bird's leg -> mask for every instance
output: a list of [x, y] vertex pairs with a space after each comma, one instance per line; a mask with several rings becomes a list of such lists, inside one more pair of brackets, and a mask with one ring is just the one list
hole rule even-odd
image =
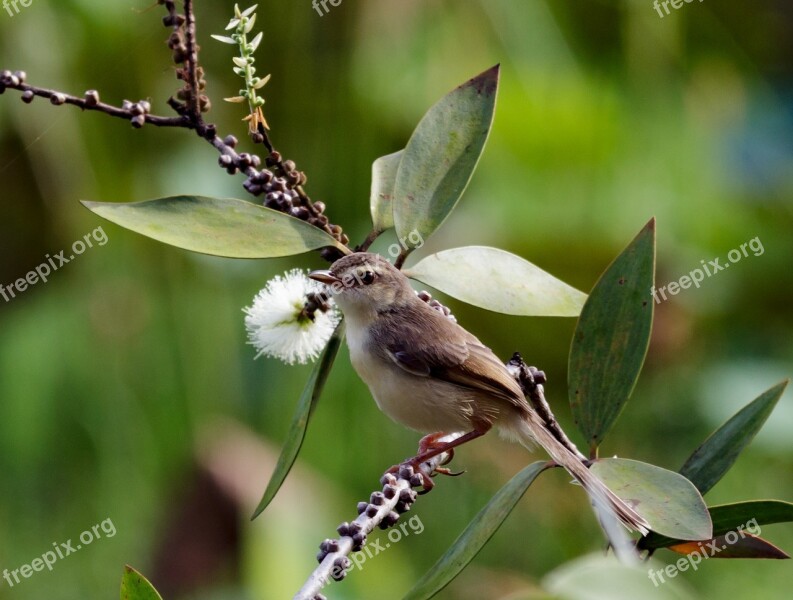
[[[430, 434], [422, 438], [419, 443], [418, 453], [421, 454], [427, 452], [436, 445], [438, 440], [446, 435], [444, 432], [437, 432], [436, 433]], [[464, 474], [465, 471], [453, 472], [449, 469], [442, 466], [451, 462], [454, 457], [454, 449], [451, 448], [445, 451], [447, 455], [439, 467], [436, 467], [435, 472], [431, 476], [432, 478], [436, 474], [440, 474], [450, 476], [458, 476]]]
[[446, 434], [440, 433], [432, 434], [427, 436], [421, 440], [418, 454], [402, 464], [408, 464], [416, 468], [422, 463], [436, 456], [445, 452], [453, 452], [454, 448], [484, 435], [492, 428], [490, 424], [481, 424], [471, 431], [453, 440], [446, 442], [438, 442], [439, 438], [442, 438]]

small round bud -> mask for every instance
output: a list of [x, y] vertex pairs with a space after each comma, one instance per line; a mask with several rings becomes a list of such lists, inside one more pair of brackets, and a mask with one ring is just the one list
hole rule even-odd
[[366, 510], [366, 515], [370, 518], [374, 518], [378, 512], [379, 511], [378, 506], [374, 505], [375, 504], [370, 504]]
[[145, 116], [143, 115], [137, 115], [133, 117], [132, 116], [131, 122], [132, 126], [137, 129], [141, 128], [144, 126], [145, 122]]
[[381, 492], [372, 492], [370, 499], [371, 504], [378, 506], [385, 504], [385, 495]]
[[334, 580], [339, 581], [343, 580], [347, 573], [347, 570], [351, 567], [351, 562], [349, 558], [345, 556], [337, 558], [334, 562], [334, 567], [331, 572], [331, 576]]
[[100, 103], [100, 98], [99, 94], [97, 90], [87, 90], [84, 95], [86, 105], [91, 107], [95, 106]]
[[235, 136], [231, 135], [227, 135], [223, 140], [224, 144], [225, 144], [231, 148], [235, 148], [238, 144], [238, 140]]
[[291, 216], [303, 220], [307, 220], [310, 215], [306, 208], [301, 206], [296, 206], [298, 207], [293, 207], [290, 211]]
[[338, 551], [339, 547], [338, 540], [332, 539], [325, 539], [320, 545], [320, 549], [324, 551], [329, 553]]
[[263, 170], [259, 172], [258, 176], [260, 183], [265, 184], [269, 184], [273, 179], [273, 173], [267, 169], [263, 169]]
[[350, 536], [354, 535], [360, 532], [363, 528], [363, 527], [360, 522], [354, 521], [349, 524], [348, 530]]
[[355, 534], [352, 538], [353, 540], [353, 545], [352, 550], [356, 552], [361, 550], [363, 546], [366, 542], [367, 536], [363, 532]]
[[130, 106], [130, 113], [135, 116], [139, 116], [144, 114], [144, 110], [143, 109], [139, 103], [135, 103]]
[[342, 234], [339, 241], [343, 244], [345, 245], [349, 244], [350, 240], [349, 236], [345, 234]]
[[346, 522], [344, 522], [338, 527], [337, 528], [337, 532], [342, 536], [348, 536], [349, 534], [349, 528], [350, 524]]
[[220, 166], [225, 168], [231, 165], [233, 161], [232, 157], [228, 155], [224, 154], [223, 154], [218, 157], [218, 162]]
[[418, 495], [416, 491], [410, 488], [406, 488], [401, 491], [399, 497], [401, 501], [406, 503], [411, 504], [415, 501]]
[[203, 132], [203, 136], [206, 140], [210, 141], [214, 140], [217, 136], [217, 129], [216, 125], [212, 124], [207, 124]]
[[60, 93], [54, 93], [50, 98], [50, 102], [54, 105], [58, 106], [64, 104], [66, 100], [64, 94]]
[[28, 104], [32, 102], [35, 96], [32, 90], [26, 90], [22, 95], [21, 97], [22, 101]]
[[138, 102], [138, 103], [139, 108], [144, 112], [142, 113], [146, 114], [150, 113], [151, 109], [151, 105], [148, 101], [144, 100], [142, 100]]
[[250, 166], [251, 166], [251, 155], [248, 153], [242, 153], [237, 156], [236, 164], [240, 170], [242, 170]]
[[410, 485], [414, 487], [423, 486], [424, 484], [424, 474], [420, 472], [416, 472], [410, 479]]
[[296, 165], [294, 161], [290, 160], [286, 160], [283, 164], [283, 167], [286, 172], [291, 172], [295, 170], [296, 169]]
[[255, 132], [251, 134], [251, 138], [254, 144], [260, 144], [264, 142], [264, 137], [261, 133]]
[[399, 477], [403, 479], [409, 480], [413, 475], [415, 473], [414, 468], [410, 465], [401, 465], [399, 471]]
[[397, 481], [396, 477], [391, 473], [386, 473], [380, 478], [380, 483], [385, 486], [391, 486], [396, 485]]
[[313, 205], [315, 209], [318, 214], [322, 214], [325, 211], [326, 207], [325, 203], [321, 201], [318, 201], [313, 203]]
[[370, 505], [366, 502], [361, 501], [357, 505], [357, 511], [359, 515], [363, 513], [368, 509], [366, 508]]
[[397, 523], [400, 517], [399, 513], [394, 511], [390, 511], [383, 519], [380, 525], [380, 529], [385, 529], [392, 526]]
[[21, 70], [17, 70], [12, 74], [17, 78], [20, 83], [25, 83], [27, 76], [26, 72]]
[[131, 111], [134, 104], [130, 101], [125, 99], [122, 103], [122, 109], [126, 111]]
[[393, 485], [387, 484], [383, 487], [382, 493], [385, 499], [392, 499], [396, 496], [397, 490]]
[[254, 181], [250, 177], [243, 182], [243, 186], [245, 190], [253, 195], [260, 195], [263, 191], [263, 187]]

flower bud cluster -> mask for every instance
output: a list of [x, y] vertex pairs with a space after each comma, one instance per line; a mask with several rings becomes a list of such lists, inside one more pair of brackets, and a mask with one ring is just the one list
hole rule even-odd
[[[382, 491], [373, 492], [368, 501], [359, 502], [357, 506], [358, 514], [373, 519], [382, 509], [384, 505], [397, 499], [394, 509], [385, 514], [379, 524], [379, 528], [384, 530], [395, 525], [398, 521], [401, 514], [410, 510], [418, 495], [416, 491], [409, 487], [400, 489], [397, 484], [399, 480], [404, 480], [409, 482], [411, 486], [424, 486], [426, 475], [409, 465], [401, 465], [396, 475], [390, 472], [385, 474], [380, 481], [383, 486]], [[358, 520], [342, 523], [337, 529], [339, 536], [352, 538], [352, 552], [361, 551], [366, 542], [367, 536], [364, 530], [364, 525]], [[328, 555], [338, 552], [340, 548], [340, 541], [336, 539], [326, 539], [320, 544], [318, 553], [316, 557], [318, 562], [322, 563]], [[339, 568], [333, 569], [331, 576], [338, 581], [344, 578], [350, 566], [349, 560], [345, 555], [335, 559], [334, 566]]]

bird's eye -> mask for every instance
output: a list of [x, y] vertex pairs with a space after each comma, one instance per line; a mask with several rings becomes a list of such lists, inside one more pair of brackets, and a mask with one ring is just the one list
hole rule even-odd
[[375, 278], [375, 273], [371, 271], [365, 271], [361, 276], [361, 280], [363, 284], [368, 285], [374, 282]]

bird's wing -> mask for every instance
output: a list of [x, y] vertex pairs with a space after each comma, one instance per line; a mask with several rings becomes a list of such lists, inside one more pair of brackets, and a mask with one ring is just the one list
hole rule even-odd
[[[408, 372], [418, 376], [436, 378], [458, 386], [497, 397], [523, 409], [528, 409], [528, 405], [518, 384], [510, 375], [505, 366], [490, 349], [463, 328], [430, 308], [431, 313], [424, 311], [416, 316], [414, 312], [415, 321], [410, 323], [401, 322], [399, 327], [378, 327], [377, 337], [383, 342], [388, 356], [396, 365]], [[404, 340], [425, 338], [433, 339], [433, 344], [425, 346], [408, 346]], [[416, 335], [405, 335], [405, 328], [416, 331]], [[402, 334], [399, 338], [388, 333], [401, 330]]]

